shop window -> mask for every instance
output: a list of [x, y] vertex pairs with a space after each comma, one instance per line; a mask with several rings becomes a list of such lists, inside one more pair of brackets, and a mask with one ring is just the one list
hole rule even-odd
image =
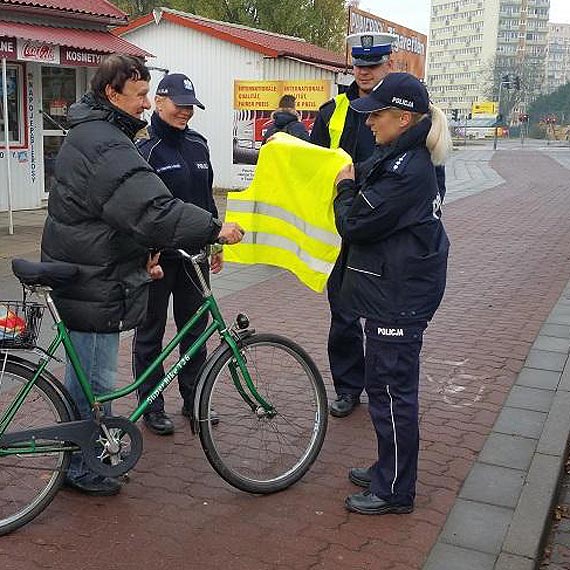
[[[7, 64], [7, 91], [8, 113], [8, 125], [9, 141], [10, 145], [21, 146], [25, 146], [23, 102], [23, 73], [21, 65], [11, 64]], [[4, 115], [4, 96], [2, 80], [0, 74], [0, 148], [4, 148], [5, 144]]]
[[45, 130], [62, 130], [68, 128], [68, 123], [67, 114], [69, 106], [76, 101], [76, 70], [71, 68], [49, 67], [42, 67], [42, 82], [43, 114], [44, 120], [43, 125]]

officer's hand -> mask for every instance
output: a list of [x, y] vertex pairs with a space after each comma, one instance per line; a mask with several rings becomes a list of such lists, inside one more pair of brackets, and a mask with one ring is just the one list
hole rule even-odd
[[335, 181], [335, 187], [342, 181], [348, 179], [355, 180], [355, 173], [354, 164], [351, 163], [343, 168], [338, 174]]
[[237, 243], [241, 241], [245, 232], [238, 223], [224, 223], [216, 241], [221, 244], [233, 244]]
[[160, 251], [154, 255], [149, 254], [149, 256], [146, 265], [146, 269], [152, 280], [158, 280], [164, 277], [163, 269], [159, 264]]

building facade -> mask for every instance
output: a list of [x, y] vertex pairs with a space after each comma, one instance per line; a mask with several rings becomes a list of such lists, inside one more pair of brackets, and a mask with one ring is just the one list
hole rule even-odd
[[110, 33], [109, 27], [127, 23], [127, 16], [106, 0], [39, 0], [23, 2], [19, 0], [0, 0], [0, 127], [0, 211], [40, 208], [44, 205], [53, 181], [55, 158], [67, 132], [67, 110], [88, 88], [89, 81], [103, 58], [112, 53], [123, 53], [144, 57], [151, 54]]
[[[527, 70], [529, 89], [543, 84], [550, 0], [432, 0], [432, 4], [427, 69], [427, 81], [433, 100], [445, 110], [458, 109], [460, 115], [464, 116], [470, 112], [473, 103], [489, 98], [488, 91], [493, 82], [493, 69], [498, 76], [505, 74], [520, 75], [523, 69]], [[528, 93], [529, 98], [535, 93]]]
[[544, 94], [549, 94], [570, 81], [570, 24], [562, 24], [549, 22], [548, 27], [548, 39], [546, 59], [546, 68], [544, 86]]

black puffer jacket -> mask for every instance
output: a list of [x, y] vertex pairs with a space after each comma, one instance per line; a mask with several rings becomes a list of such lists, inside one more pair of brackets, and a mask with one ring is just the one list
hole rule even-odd
[[71, 128], [56, 160], [56, 183], [49, 196], [48, 213], [42, 239], [42, 260], [67, 262], [79, 265], [80, 271], [76, 281], [54, 292], [53, 297], [64, 321], [71, 330], [95, 332], [114, 332], [133, 328], [143, 320], [146, 311], [149, 277], [145, 268], [149, 248], [177, 247], [190, 248], [214, 242], [222, 224], [208, 212], [174, 198], [154, 171], [140, 155], [131, 139], [146, 124], [88, 93], [81, 101], [71, 107], [69, 115]]

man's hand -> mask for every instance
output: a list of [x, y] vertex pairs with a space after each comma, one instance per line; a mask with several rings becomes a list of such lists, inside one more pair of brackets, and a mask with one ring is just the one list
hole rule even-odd
[[354, 164], [351, 163], [343, 168], [338, 174], [335, 181], [335, 188], [341, 181], [349, 179], [355, 181], [355, 173]]
[[223, 251], [211, 255], [210, 264], [211, 273], [215, 274], [219, 273], [223, 267]]
[[149, 256], [146, 265], [146, 269], [152, 280], [158, 280], [164, 278], [163, 268], [159, 265], [160, 251], [154, 255], [149, 254]]
[[237, 223], [224, 223], [216, 241], [221, 244], [233, 244], [237, 243], [241, 241], [245, 232]]

